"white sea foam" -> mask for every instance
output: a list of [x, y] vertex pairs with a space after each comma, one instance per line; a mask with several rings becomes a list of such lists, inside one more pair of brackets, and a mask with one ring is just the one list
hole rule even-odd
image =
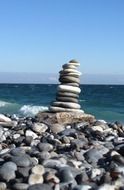
[[23, 114], [28, 116], [32, 116], [35, 115], [40, 111], [47, 111], [48, 109], [48, 107], [44, 106], [37, 106], [29, 105], [25, 105], [21, 107], [19, 111]]
[[4, 107], [10, 105], [11, 103], [5, 101], [1, 101], [0, 99], [0, 107]]

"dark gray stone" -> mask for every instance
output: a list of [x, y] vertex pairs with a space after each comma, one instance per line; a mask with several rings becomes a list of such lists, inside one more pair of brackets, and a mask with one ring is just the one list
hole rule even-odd
[[42, 151], [48, 151], [48, 152], [52, 150], [53, 150], [53, 145], [52, 145], [48, 143], [39, 143], [38, 146], [39, 150]]
[[29, 186], [28, 190], [52, 190], [52, 187], [50, 185], [46, 184], [37, 184]]
[[78, 103], [78, 100], [76, 98], [66, 97], [61, 96], [57, 96], [56, 100], [58, 101], [67, 102], [71, 102]]
[[17, 156], [13, 156], [11, 159], [12, 161], [16, 163], [17, 166], [24, 167], [29, 167], [31, 165], [31, 161], [28, 155], [24, 154], [24, 155]]
[[62, 167], [64, 168], [60, 168], [59, 175], [60, 182], [65, 183], [72, 183], [74, 179], [73, 175], [71, 171], [68, 167]]
[[24, 149], [20, 148], [14, 148], [16, 149], [12, 149], [10, 153], [14, 156], [21, 156], [25, 154], [25, 153]]
[[13, 189], [16, 190], [27, 190], [29, 186], [28, 184], [24, 183], [16, 183], [13, 185]]

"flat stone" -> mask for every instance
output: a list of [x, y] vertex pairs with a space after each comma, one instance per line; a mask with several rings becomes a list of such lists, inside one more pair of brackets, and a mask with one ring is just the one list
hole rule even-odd
[[40, 184], [44, 183], [43, 182], [43, 176], [38, 174], [31, 174], [29, 177], [28, 181], [29, 185]]
[[58, 112], [71, 112], [84, 113], [84, 111], [79, 109], [65, 108], [55, 106], [51, 106], [50, 105], [49, 110], [54, 113], [55, 111], [55, 113]]
[[27, 190], [29, 186], [29, 184], [23, 183], [16, 183], [13, 185], [13, 189], [16, 190]]
[[58, 91], [67, 92], [79, 94], [81, 91], [82, 90], [78, 87], [70, 86], [63, 85], [59, 85], [58, 87]]
[[[74, 71], [73, 72], [66, 72], [65, 70], [70, 70], [70, 69], [65, 69], [65, 70], [61, 71], [61, 73], [60, 73], [60, 77], [64, 77], [64, 76], [71, 76], [71, 77], [76, 77], [76, 78], [79, 78], [80, 75], [82, 74], [80, 72], [77, 72], [77, 70]], [[72, 70], [72, 69], [71, 70]]]
[[79, 87], [79, 83], [62, 83], [62, 85], [72, 86]]
[[91, 190], [92, 188], [92, 186], [88, 185], [79, 185], [75, 186], [72, 190]]
[[51, 126], [50, 129], [53, 133], [57, 134], [65, 130], [65, 126], [63, 125], [57, 124], [55, 124]]
[[54, 169], [62, 167], [64, 164], [61, 164], [63, 163], [59, 160], [55, 159], [50, 159], [48, 160], [44, 160], [43, 163], [42, 163], [45, 168], [47, 167], [48, 168], [53, 168]]
[[2, 114], [0, 114], [0, 122], [11, 122], [12, 120], [4, 115]]
[[72, 83], [70, 82], [79, 83], [80, 81], [80, 79], [76, 77], [70, 76], [65, 76], [67, 75], [60, 77], [59, 80], [60, 82], [65, 83], [63, 82]]
[[[57, 96], [71, 97], [74, 98], [79, 98], [79, 95], [74, 93], [68, 92], [60, 92], [60, 90], [57, 94]], [[65, 85], [65, 84], [64, 83], [64, 85]]]
[[39, 133], [37, 134], [41, 134], [45, 132], [48, 128], [48, 126], [43, 123], [35, 123], [32, 125], [32, 129], [33, 131]]
[[57, 96], [56, 100], [58, 101], [67, 102], [78, 103], [78, 100], [76, 98], [66, 97], [61, 96]]
[[73, 65], [74, 64], [77, 66], [81, 65], [80, 64], [77, 60], [73, 59], [68, 62]]
[[59, 72], [61, 73], [63, 71], [67, 73], [76, 73], [80, 75], [81, 75], [81, 72], [77, 71], [79, 70], [73, 69], [67, 69], [69, 68], [65, 69]]
[[46, 184], [37, 184], [29, 186], [28, 190], [52, 190], [52, 187], [50, 185]]
[[79, 109], [82, 107], [79, 105], [80, 104], [69, 102], [64, 102], [56, 101], [51, 104], [54, 106], [65, 108]]
[[77, 66], [74, 65], [70, 63], [66, 63], [68, 64], [65, 64], [61, 67], [64, 69], [77, 69]]
[[93, 148], [89, 150], [84, 154], [85, 159], [90, 163], [98, 165], [97, 164], [99, 159], [103, 158], [103, 154], [102, 156], [101, 152], [99, 152], [99, 150], [95, 148]]
[[83, 113], [79, 112], [59, 112], [55, 113], [45, 112], [39, 112], [39, 114], [37, 114], [37, 119], [39, 122], [43, 122], [43, 121], [51, 126], [53, 124], [68, 124], [77, 123], [86, 122], [93, 123], [95, 119], [95, 117], [89, 114], [86, 114], [82, 112]]

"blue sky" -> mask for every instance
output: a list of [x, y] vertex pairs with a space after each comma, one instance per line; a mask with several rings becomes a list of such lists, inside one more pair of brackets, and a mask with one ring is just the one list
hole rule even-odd
[[27, 72], [56, 73], [61, 69], [61, 65], [73, 58], [79, 60], [81, 64], [80, 69], [82, 73], [95, 74], [101, 73], [102, 74], [112, 74], [123, 75], [124, 71], [124, 0], [0, 0], [0, 72]]

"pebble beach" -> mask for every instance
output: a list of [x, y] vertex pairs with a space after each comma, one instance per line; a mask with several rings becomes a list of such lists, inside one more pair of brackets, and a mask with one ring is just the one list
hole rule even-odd
[[0, 114], [0, 190], [124, 190], [124, 180], [124, 125], [118, 121], [112, 122], [108, 122], [104, 120], [98, 120], [93, 115], [85, 113], [81, 108], [79, 101], [79, 95], [81, 91], [80, 86], [80, 81], [79, 76], [82, 74], [76, 69], [80, 65], [76, 60], [71, 60], [68, 64], [64, 64], [63, 69], [60, 73], [59, 84], [57, 89], [56, 98], [51, 103], [48, 110], [43, 112], [40, 112], [33, 117], [24, 117], [15, 115], [4, 114]]
[[120, 122], [108, 123], [102, 120], [97, 120], [93, 119], [92, 122], [84, 121], [84, 122], [62, 125], [63, 124], [48, 125], [44, 123], [46, 121], [41, 122], [38, 117], [33, 118], [29, 117], [25, 118], [19, 118], [15, 116], [6, 116], [1, 114], [0, 117], [0, 187], [1, 190], [65, 190], [104, 190], [108, 189], [113, 190], [122, 190], [124, 183], [123, 177], [124, 173], [124, 127]]

